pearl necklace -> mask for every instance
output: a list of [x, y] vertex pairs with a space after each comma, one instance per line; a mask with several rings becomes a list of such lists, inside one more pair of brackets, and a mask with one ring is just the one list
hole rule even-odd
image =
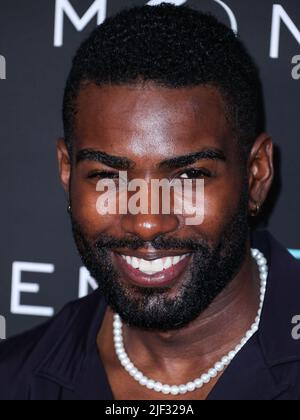
[[235, 349], [231, 351], [218, 362], [209, 371], [198, 378], [184, 385], [177, 386], [165, 385], [150, 379], [143, 375], [134, 365], [129, 358], [125, 350], [122, 329], [123, 327], [121, 319], [119, 315], [114, 315], [114, 319], [113, 326], [115, 351], [120, 362], [124, 368], [140, 385], [145, 387], [158, 393], [162, 393], [166, 395], [170, 394], [175, 396], [181, 394], [185, 394], [199, 389], [223, 372], [245, 345], [258, 330], [265, 297], [267, 283], [268, 271], [267, 261], [262, 253], [256, 249], [251, 250], [253, 258], [256, 260], [259, 270], [261, 283], [260, 296], [260, 303], [258, 313], [254, 323], [242, 339]]

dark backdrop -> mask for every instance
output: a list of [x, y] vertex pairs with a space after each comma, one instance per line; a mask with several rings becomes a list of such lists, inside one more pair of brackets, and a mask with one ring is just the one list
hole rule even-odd
[[[51, 314], [56, 312], [68, 301], [88, 292], [92, 281], [81, 267], [72, 239], [66, 210], [67, 204], [58, 179], [55, 152], [55, 139], [62, 135], [61, 106], [64, 85], [72, 57], [79, 44], [102, 19], [126, 6], [147, 4], [147, 0], [0, 0], [0, 53], [2, 66], [6, 60], [6, 80], [0, 80], [1, 103], [0, 108], [1, 143], [0, 148], [0, 204], [1, 235], [0, 270], [0, 315], [6, 316], [8, 337], [46, 320]], [[272, 0], [228, 0], [224, 2], [213, 0], [176, 1], [211, 12], [228, 25], [238, 26], [238, 31], [260, 66], [265, 91], [267, 126], [277, 146], [276, 161], [277, 177], [268, 207], [269, 213], [268, 225], [273, 234], [290, 250], [300, 250], [300, 226], [298, 219], [300, 213], [299, 178], [300, 134], [299, 113], [300, 70], [297, 66], [300, 56], [300, 32], [300, 0], [282, 0], [279, 4]], [[2, 79], [5, 73], [0, 71]]]

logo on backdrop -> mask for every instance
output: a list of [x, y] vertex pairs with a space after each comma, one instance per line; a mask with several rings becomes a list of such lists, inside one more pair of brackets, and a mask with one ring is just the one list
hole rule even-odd
[[273, 4], [272, 25], [271, 33], [270, 52], [270, 57], [274, 59], [278, 59], [280, 54], [280, 41], [281, 27], [283, 23], [285, 26], [293, 36], [300, 46], [300, 31], [296, 25], [286, 11], [282, 6], [278, 4]]
[[[65, 16], [72, 23], [76, 30], [80, 32], [96, 17], [98, 26], [105, 20], [107, 14], [107, 0], [95, 0], [81, 18], [70, 2], [70, 0], [56, 0], [55, 7], [54, 38], [54, 47], [62, 47], [64, 42], [64, 24]], [[300, 46], [300, 30], [282, 5], [278, 4], [273, 4], [272, 11], [272, 20], [270, 30], [270, 49], [269, 54], [271, 59], [278, 59], [280, 55], [280, 40], [282, 27], [285, 27]], [[234, 32], [238, 32], [238, 23], [234, 12], [224, 1], [218, 0], [211, 0], [219, 5], [225, 11], [228, 16], [230, 25]], [[179, 6], [187, 3], [187, 0], [151, 0], [145, 3], [154, 6], [165, 2]]]
[[6, 339], [6, 321], [5, 317], [0, 315], [0, 341]]
[[[15, 261], [12, 267], [12, 278], [10, 310], [12, 314], [17, 315], [44, 317], [52, 317], [56, 310], [52, 307], [24, 304], [22, 302], [23, 296], [32, 294], [35, 295], [39, 293], [41, 289], [41, 285], [39, 283], [27, 282], [23, 281], [23, 277], [24, 273], [37, 273], [42, 276], [46, 274], [49, 275], [55, 273], [55, 267], [53, 264], [29, 262]], [[81, 267], [79, 270], [79, 278], [78, 297], [81, 298], [89, 294], [91, 290], [95, 290], [98, 286], [96, 282], [85, 267]]]
[[295, 315], [292, 320], [292, 324], [295, 325], [292, 330], [292, 338], [295, 340], [300, 340], [300, 315]]
[[300, 55], [297, 55], [292, 58], [292, 66], [293, 64], [292, 73], [292, 78], [295, 80], [300, 80]]
[[[73, 24], [77, 31], [81, 32], [89, 23], [94, 18], [97, 16], [97, 24], [100, 25], [105, 20], [107, 13], [107, 0], [95, 0], [93, 3], [82, 17], [78, 16], [78, 14], [71, 4], [69, 0], [56, 0], [55, 9], [54, 41], [54, 47], [62, 47], [64, 40], [64, 16], [66, 16]], [[238, 26], [236, 18], [232, 10], [224, 1], [218, 0], [211, 0], [218, 4], [224, 9], [228, 16], [232, 30], [238, 33]], [[155, 6], [164, 3], [169, 3], [178, 6], [185, 4], [188, 0], [151, 0], [145, 3], [152, 6]]]
[[6, 80], [6, 60], [4, 56], [0, 55], [0, 80]]

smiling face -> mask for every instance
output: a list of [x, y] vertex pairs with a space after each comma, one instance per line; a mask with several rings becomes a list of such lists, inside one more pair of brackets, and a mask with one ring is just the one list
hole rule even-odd
[[[241, 158], [240, 148], [227, 122], [222, 98], [216, 89], [202, 86], [189, 88], [171, 89], [149, 84], [143, 85], [98, 87], [91, 84], [80, 91], [74, 134], [76, 138], [74, 142], [71, 163], [64, 142], [60, 141], [58, 149], [62, 182], [70, 195], [74, 236], [84, 263], [98, 282], [110, 306], [129, 324], [143, 328], [169, 330], [182, 327], [198, 317], [230, 282], [238, 271], [246, 256], [248, 233], [249, 177]], [[204, 179], [205, 189], [204, 222], [196, 227], [185, 224], [185, 216], [172, 214], [99, 215], [96, 206], [99, 195], [95, 188], [99, 179], [118, 177], [118, 170], [127, 170], [128, 180], [139, 178], [149, 182], [153, 179]]]

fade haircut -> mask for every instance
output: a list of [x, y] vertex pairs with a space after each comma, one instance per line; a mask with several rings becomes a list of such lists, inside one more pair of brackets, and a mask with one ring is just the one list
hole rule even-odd
[[126, 9], [114, 16], [106, 19], [104, 23], [95, 29], [79, 48], [74, 58], [65, 89], [63, 108], [64, 133], [67, 146], [70, 153], [76, 135], [74, 131], [77, 108], [77, 101], [80, 91], [86, 84], [93, 83], [100, 87], [107, 85], [128, 85], [151, 82], [163, 87], [176, 88], [193, 87], [199, 85], [212, 86], [218, 89], [223, 98], [225, 114], [235, 137], [239, 142], [244, 156], [248, 156], [255, 139], [264, 129], [264, 119], [262, 91], [258, 69], [245, 47], [236, 34], [210, 14], [202, 13], [186, 6], [176, 6], [164, 3], [158, 6], [145, 6]]

